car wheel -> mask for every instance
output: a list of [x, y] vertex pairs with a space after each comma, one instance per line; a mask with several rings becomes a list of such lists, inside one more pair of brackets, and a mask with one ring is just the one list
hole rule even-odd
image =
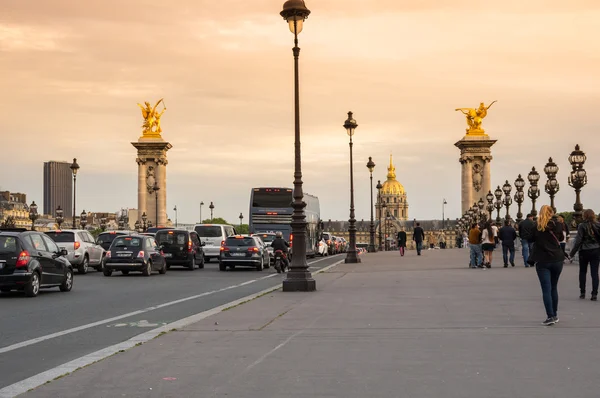
[[192, 272], [195, 268], [196, 264], [195, 260], [195, 256], [193, 256], [191, 261], [190, 262], [188, 266], [188, 267]]
[[24, 290], [27, 297], [35, 297], [38, 295], [40, 288], [40, 277], [38, 273], [37, 272], [33, 272], [31, 278], [31, 279], [25, 286]]
[[261, 256], [261, 259], [260, 264], [256, 266], [256, 270], [258, 271], [262, 271], [264, 268], [264, 260]]
[[78, 267], [78, 273], [82, 274], [86, 274], [88, 270], [89, 264], [89, 259], [87, 255], [85, 255], [82, 263]]
[[204, 257], [204, 261], [205, 263], [209, 263], [210, 262], [210, 258], [205, 256]]
[[222, 271], [226, 271], [226, 265], [221, 262], [219, 262], [219, 270]]
[[65, 292], [67, 292], [71, 291], [73, 284], [73, 272], [71, 269], [67, 269], [64, 281], [63, 282], [59, 287], [60, 291]]
[[103, 271], [104, 276], [109, 277], [111, 276], [113, 271], [109, 269], [106, 269], [106, 267]]
[[5, 293], [7, 293], [11, 291], [11, 289], [9, 288], [0, 288], [0, 292]]
[[146, 276], [150, 276], [152, 273], [152, 262], [149, 260], [148, 259], [146, 266], [142, 272], [143, 275]]
[[162, 268], [159, 270], [159, 274], [163, 274], [162, 275], [166, 274], [167, 270], [166, 260], [165, 263], [164, 263]]
[[269, 258], [264, 264], [264, 268], [268, 269], [269, 267], [270, 269], [270, 256]]
[[105, 257], [105, 255], [103, 255], [99, 264], [96, 268], [96, 269], [98, 272], [102, 272], [104, 267], [103, 268], [103, 264]]
[[203, 269], [205, 264], [205, 260], [204, 256], [202, 256], [201, 261], [200, 265], [199, 263], [199, 268], [202, 269]]
[[123, 270], [121, 271], [122, 275], [129, 275], [129, 271], [127, 270]]

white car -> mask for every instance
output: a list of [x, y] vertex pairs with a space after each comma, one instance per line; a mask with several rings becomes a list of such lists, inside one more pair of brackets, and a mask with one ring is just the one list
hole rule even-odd
[[319, 255], [324, 257], [328, 255], [328, 247], [326, 242], [324, 241], [326, 240], [322, 240], [319, 242], [318, 253]]

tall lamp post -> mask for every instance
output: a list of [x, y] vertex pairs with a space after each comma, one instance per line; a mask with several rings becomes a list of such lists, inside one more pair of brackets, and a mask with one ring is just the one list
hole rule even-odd
[[101, 217], [103, 218], [100, 218], [100, 227], [103, 232], [106, 230], [107, 224], [107, 219], [105, 217]]
[[368, 252], [372, 253], [377, 251], [375, 245], [375, 232], [374, 215], [373, 210], [374, 212], [373, 199], [373, 172], [376, 164], [372, 161], [372, 157], [369, 157], [369, 160], [366, 166], [368, 168], [370, 175], [370, 185], [371, 207], [371, 211], [370, 234], [370, 239], [368, 248]]
[[389, 250], [387, 248], [387, 237], [388, 239], [387, 232], [387, 205], [385, 202], [381, 205], [384, 218], [384, 235], [383, 250], [385, 251]]
[[309, 270], [306, 260], [306, 221], [305, 210], [306, 204], [303, 199], [301, 159], [300, 124], [299, 81], [299, 64], [298, 60], [300, 52], [298, 45], [298, 35], [302, 30], [304, 20], [309, 16], [310, 11], [306, 6], [304, 0], [288, 0], [284, 4], [280, 15], [288, 22], [290, 30], [294, 35], [294, 45], [293, 49], [294, 63], [294, 89], [295, 143], [294, 184], [293, 199], [292, 232], [294, 240], [294, 249], [290, 269], [283, 283], [283, 291], [316, 291], [316, 283]]
[[540, 195], [540, 191], [538, 186], [538, 182], [540, 178], [540, 175], [533, 166], [532, 169], [528, 175], [528, 180], [530, 184], [528, 191], [528, 195], [532, 202], [532, 206], [531, 215], [535, 218], [537, 217], [536, 202], [537, 199]]
[[523, 221], [522, 204], [524, 201], [525, 196], [523, 191], [525, 184], [525, 182], [520, 173], [514, 183], [516, 190], [514, 197], [515, 202], [518, 204], [518, 209], [516, 222], [519, 223]]
[[445, 229], [445, 206], [447, 203], [446, 199], [444, 197], [442, 204], [442, 229]]
[[56, 210], [56, 216], [55, 221], [58, 225], [58, 228], [60, 231], [61, 227], [61, 226], [64, 221], [64, 216], [63, 218], [64, 213], [63, 208], [62, 210], [61, 206], [58, 206]]
[[210, 219], [212, 223], [213, 220], [213, 212], [215, 207], [213, 203], [214, 202], [210, 202], [210, 203], [209, 207], [211, 216]]
[[73, 204], [72, 225], [73, 229], [77, 228], [76, 227], [76, 178], [78, 171], [80, 167], [77, 162], [77, 158], [73, 158], [73, 162], [70, 166], [70, 168], [72, 172], [73, 178]]
[[87, 214], [85, 210], [84, 209], [80, 215], [80, 223], [81, 229], [85, 229], [87, 225], [88, 221], [87, 218]]
[[496, 222], [500, 222], [501, 221], [500, 212], [503, 206], [502, 196], [503, 192], [499, 185], [494, 193], [496, 199], [495, 206], [497, 213]]
[[38, 207], [35, 202], [34, 200], [29, 207], [29, 217], [32, 223], [32, 225], [31, 230], [34, 231], [35, 229], [35, 222], [39, 217], [39, 215], [37, 211]]
[[176, 204], [175, 207], [173, 209], [175, 213], [176, 223], [176, 229], [178, 226], [178, 210]]
[[200, 207], [200, 219], [199, 223], [202, 223], [203, 222], [202, 215], [202, 207], [204, 204], [204, 203], [202, 200], [200, 203], [199, 209]]
[[509, 209], [513, 202], [512, 199], [511, 194], [512, 190], [512, 186], [507, 179], [505, 183], [502, 188], [502, 189], [505, 195], [503, 202], [505, 207], [506, 207], [506, 213], [505, 220], [510, 222], [510, 218]]
[[547, 177], [547, 181], [545, 185], [545, 189], [546, 193], [550, 196], [551, 206], [554, 212], [556, 213], [556, 209], [554, 201], [555, 196], [558, 192], [560, 188], [558, 181], [556, 178], [559, 169], [558, 165], [554, 162], [551, 156], [544, 168], [544, 171]]
[[353, 168], [353, 141], [352, 139], [356, 129], [358, 126], [352, 112], [348, 112], [348, 118], [344, 123], [343, 127], [345, 128], [349, 138], [350, 164], [350, 214], [348, 231], [349, 231], [349, 247], [346, 254], [345, 263], [360, 263], [361, 261], [356, 252], [356, 225], [354, 199]]
[[487, 217], [485, 213], [485, 204], [482, 198], [481, 197], [477, 203], [477, 206], [479, 210], [478, 213], [482, 221], [486, 221]]
[[382, 211], [381, 194], [381, 190], [383, 187], [379, 179], [376, 188], [378, 192], [378, 198], [377, 203], [379, 211], [378, 214], [378, 234], [379, 240], [378, 238], [379, 246], [378, 244], [379, 250], [382, 250], [382, 230], [381, 219]]
[[572, 166], [572, 170], [568, 179], [569, 185], [576, 191], [576, 201], [574, 205], [574, 218], [578, 224], [582, 221], [583, 204], [581, 202], [580, 194], [581, 190], [587, 183], [587, 175], [586, 171], [583, 167], [587, 158], [584, 152], [580, 150], [579, 145], [576, 145], [575, 150], [569, 155], [569, 162]]
[[240, 220], [240, 228], [241, 230], [243, 219], [244, 217], [242, 213], [240, 212], [239, 218]]
[[489, 216], [488, 220], [490, 221], [493, 219], [494, 203], [494, 194], [492, 194], [491, 189], [486, 196], [487, 203], [486, 208], [489, 214]]

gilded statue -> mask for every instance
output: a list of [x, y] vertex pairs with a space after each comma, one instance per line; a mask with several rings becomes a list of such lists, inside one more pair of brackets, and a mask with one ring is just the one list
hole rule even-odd
[[[144, 119], [144, 123], [142, 124], [143, 132], [143, 137], [159, 137], [160, 139], [160, 134], [162, 131], [160, 123], [161, 117], [166, 110], [164, 99], [161, 99], [155, 104], [153, 108], [150, 103], [146, 101], [145, 105], [137, 104], [140, 108]], [[163, 110], [161, 112], [157, 112], [157, 106], [162, 102], [163, 106]]]
[[481, 127], [482, 121], [487, 115], [488, 109], [497, 101], [493, 101], [486, 107], [484, 103], [480, 103], [480, 105], [477, 109], [471, 108], [458, 108], [454, 111], [460, 111], [466, 115], [466, 119], [468, 126], [467, 130], [466, 128], [467, 135], [480, 135], [485, 134], [485, 130]]

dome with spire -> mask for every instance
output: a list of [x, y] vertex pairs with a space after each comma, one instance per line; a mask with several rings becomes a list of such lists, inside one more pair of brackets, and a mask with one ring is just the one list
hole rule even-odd
[[395, 169], [393, 162], [392, 156], [390, 153], [390, 163], [388, 169], [387, 180], [383, 183], [381, 193], [384, 195], [403, 195], [406, 193], [404, 188], [402, 184], [396, 180], [396, 176]]

